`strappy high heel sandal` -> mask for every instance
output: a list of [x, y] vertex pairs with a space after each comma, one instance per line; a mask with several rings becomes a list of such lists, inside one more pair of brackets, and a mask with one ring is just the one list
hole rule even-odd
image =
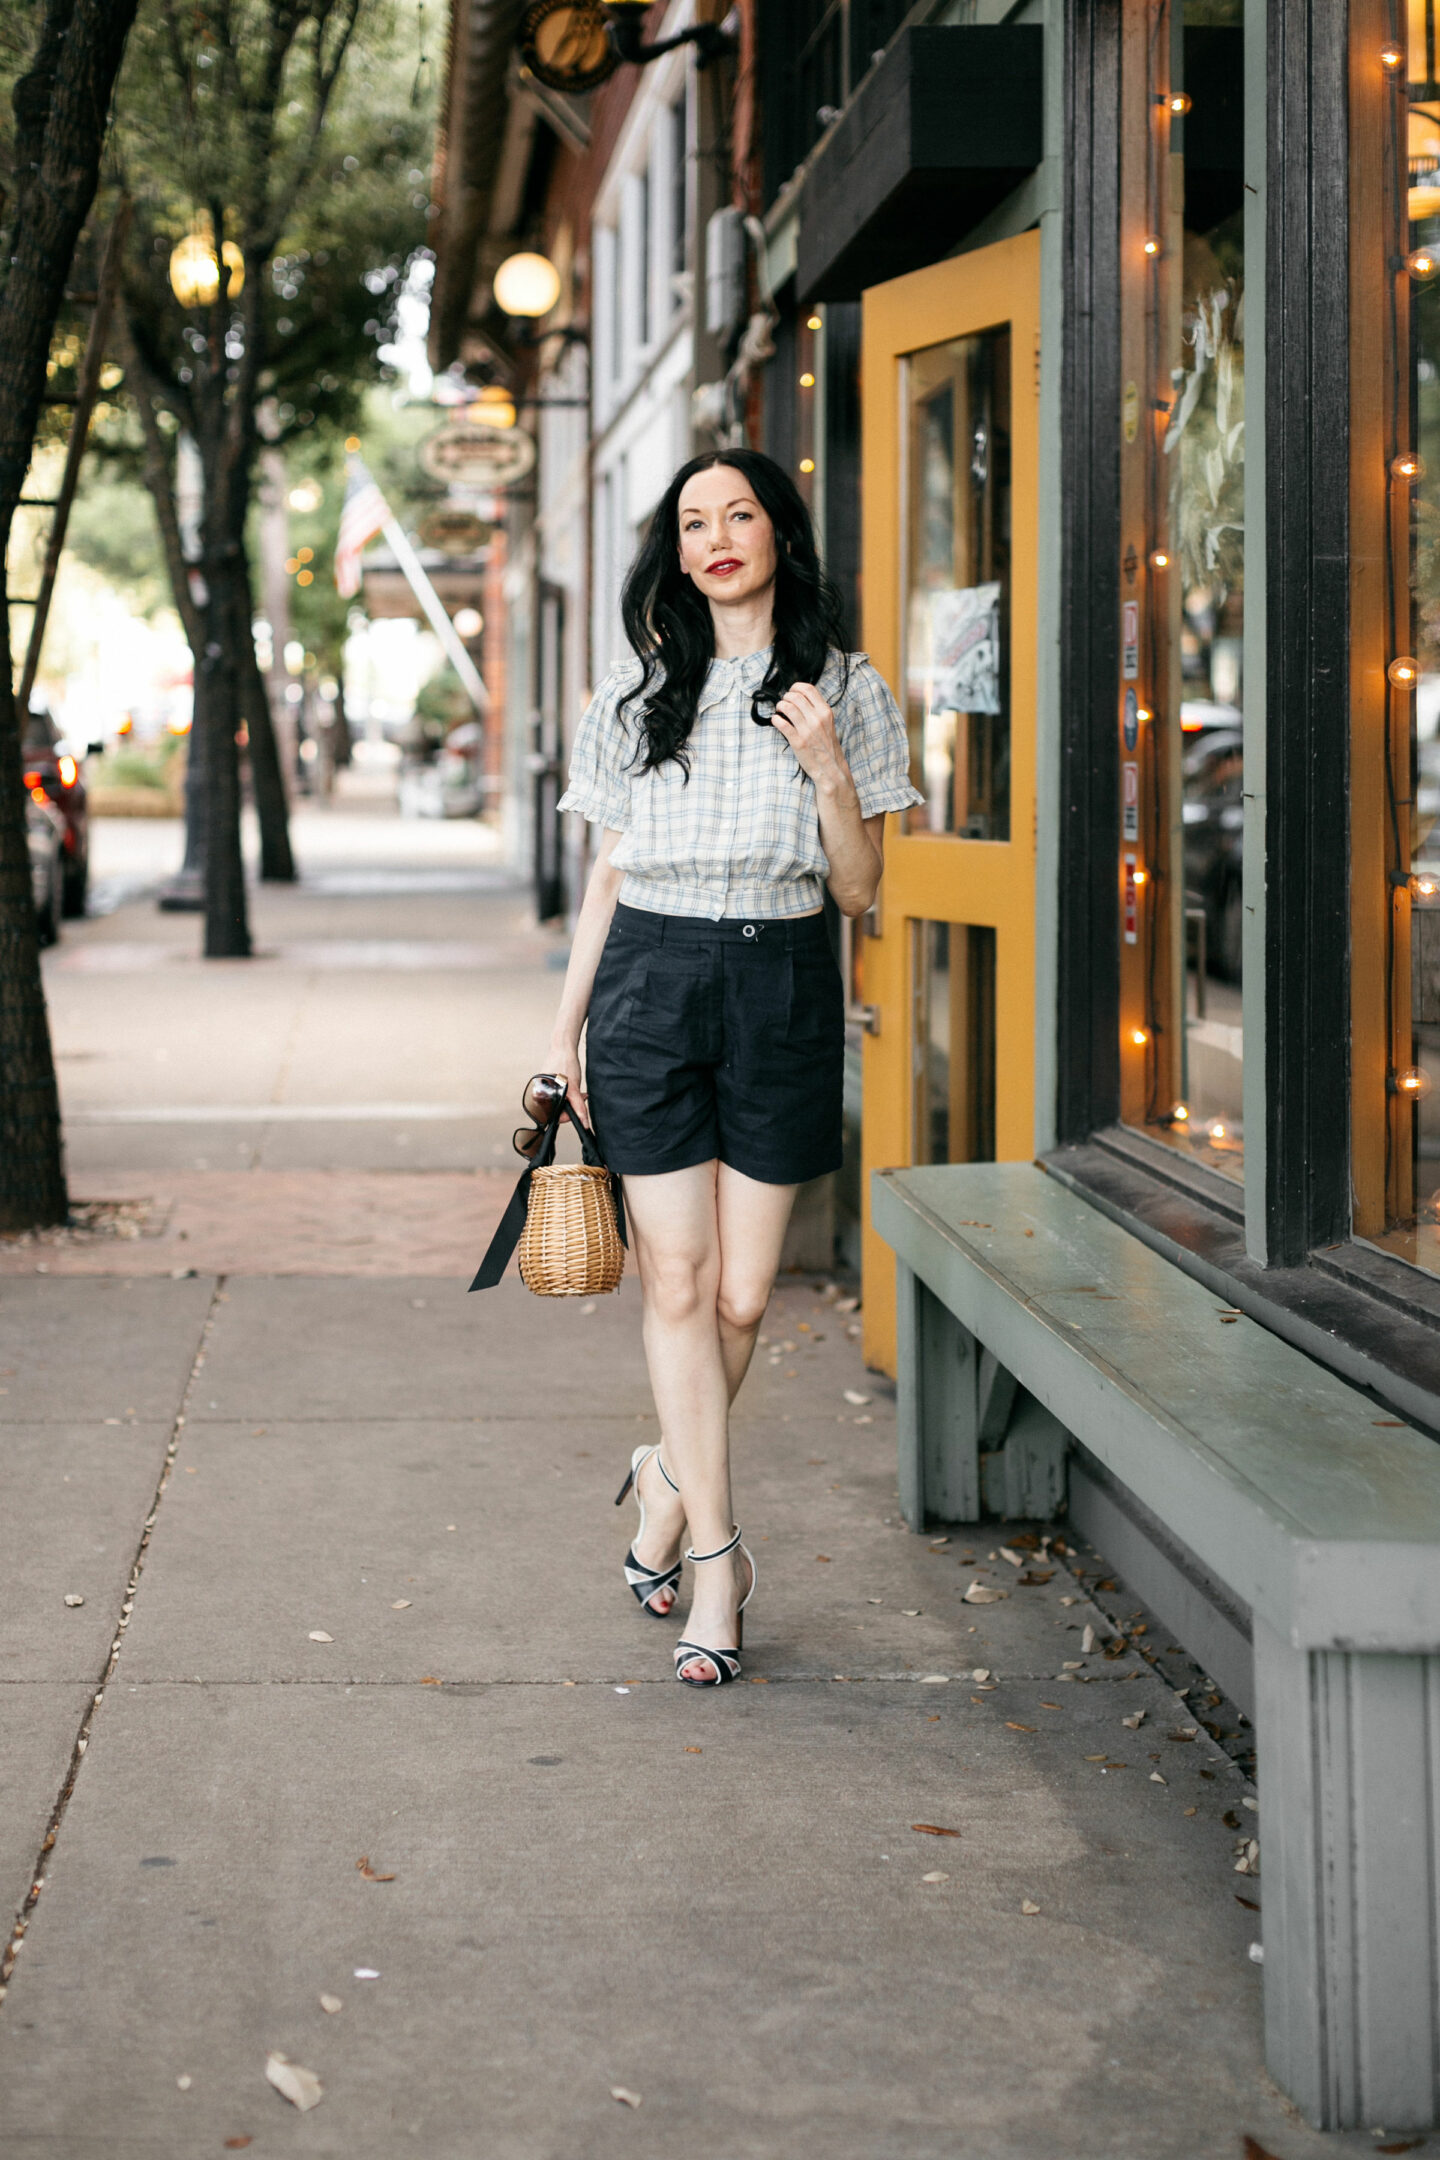
[[[738, 1606], [736, 1625], [737, 1641], [734, 1649], [716, 1648], [683, 1639], [675, 1647], [676, 1677], [685, 1684], [700, 1687], [721, 1685], [736, 1681], [741, 1677], [740, 1651], [743, 1646], [743, 1612], [754, 1592], [758, 1574], [753, 1556], [743, 1545], [741, 1531], [737, 1526], [730, 1540], [715, 1551], [702, 1555], [688, 1549], [683, 1557], [696, 1566], [728, 1557], [738, 1548], [750, 1566], [751, 1575], [750, 1584]], [[715, 1677], [711, 1679], [692, 1679], [681, 1668], [701, 1658], [712, 1666]]]
[[[639, 1563], [632, 1543], [623, 1565], [624, 1578], [643, 1610], [651, 1617], [666, 1619], [671, 1608], [658, 1611], [650, 1601], [664, 1589], [678, 1590], [683, 1568], [679, 1560], [667, 1568], [652, 1570]], [[677, 1496], [680, 1490], [667, 1471], [660, 1456], [660, 1444], [650, 1447], [641, 1444], [633, 1453], [628, 1475], [614, 1503], [619, 1507], [633, 1488], [640, 1514], [636, 1543], [644, 1538], [647, 1508], [638, 1486], [638, 1476], [646, 1460], [653, 1455], [660, 1475]]]

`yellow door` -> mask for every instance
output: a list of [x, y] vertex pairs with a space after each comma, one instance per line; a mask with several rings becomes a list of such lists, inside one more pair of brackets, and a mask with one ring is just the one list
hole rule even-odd
[[864, 294], [863, 397], [863, 644], [905, 710], [911, 745], [911, 777], [926, 803], [887, 822], [885, 878], [878, 908], [855, 943], [856, 994], [873, 1012], [863, 1064], [864, 1342], [868, 1362], [895, 1371], [894, 1259], [869, 1227], [869, 1177], [874, 1168], [931, 1161], [1030, 1159], [1034, 1142], [1036, 584], [1040, 242], [1034, 231], [878, 286]]

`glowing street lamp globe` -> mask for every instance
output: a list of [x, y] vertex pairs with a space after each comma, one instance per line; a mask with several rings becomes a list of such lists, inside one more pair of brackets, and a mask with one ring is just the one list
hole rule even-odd
[[561, 277], [554, 264], [544, 255], [532, 252], [521, 252], [508, 257], [496, 270], [493, 281], [494, 299], [501, 311], [509, 316], [539, 319], [552, 311], [561, 295]]
[[169, 265], [170, 282], [177, 299], [186, 307], [209, 306], [220, 296], [222, 263], [227, 273], [226, 294], [231, 298], [238, 296], [244, 285], [244, 261], [242, 252], [234, 241], [225, 241], [217, 264], [213, 243], [198, 232], [193, 232], [179, 242], [171, 254]]

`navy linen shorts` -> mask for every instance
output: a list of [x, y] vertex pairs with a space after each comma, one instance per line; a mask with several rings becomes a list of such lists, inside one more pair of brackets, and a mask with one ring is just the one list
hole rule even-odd
[[593, 987], [587, 1041], [587, 1091], [598, 1142], [612, 1171], [649, 1176], [717, 1160], [762, 1183], [797, 1184], [834, 1170], [841, 1165], [844, 1034], [843, 988], [823, 917], [718, 921], [664, 915], [617, 904]]

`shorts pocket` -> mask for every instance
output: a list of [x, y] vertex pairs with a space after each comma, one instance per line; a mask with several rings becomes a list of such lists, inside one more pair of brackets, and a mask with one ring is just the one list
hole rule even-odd
[[589, 1017], [591, 1039], [599, 1036], [618, 1038], [630, 1027], [644, 992], [649, 966], [649, 954], [642, 950], [618, 948], [607, 941], [592, 989]]
[[797, 955], [793, 960], [790, 1006], [786, 1036], [788, 1048], [810, 1054], [843, 1051], [844, 1029], [844, 997], [840, 971], [829, 952]]

